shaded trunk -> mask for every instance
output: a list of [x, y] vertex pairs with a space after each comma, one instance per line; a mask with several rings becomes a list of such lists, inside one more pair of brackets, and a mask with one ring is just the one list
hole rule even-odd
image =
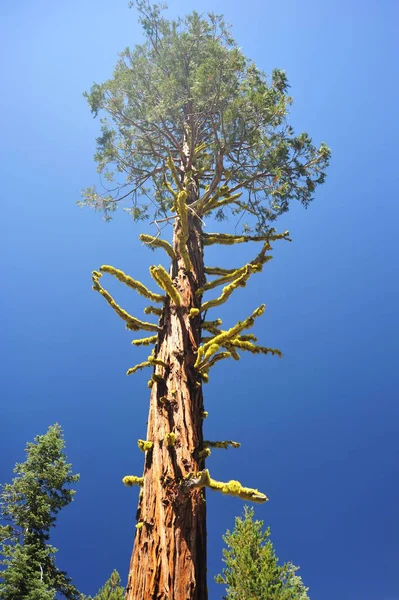
[[201, 317], [189, 318], [190, 308], [200, 308], [200, 299], [194, 293], [204, 282], [204, 271], [200, 224], [197, 218], [189, 216], [190, 235], [187, 246], [193, 269], [188, 273], [178, 249], [179, 223], [177, 218], [174, 233], [174, 248], [178, 258], [172, 264], [170, 274], [182, 300], [182, 306], [178, 307], [168, 300], [165, 305], [160, 322], [162, 330], [159, 334], [154, 356], [166, 365], [156, 365], [154, 372], [157, 380], [152, 384], [148, 425], [147, 440], [153, 442], [153, 448], [146, 453], [143, 486], [141, 490], [137, 516], [138, 524], [129, 572], [126, 600], [207, 600], [206, 573], [206, 507], [203, 489], [187, 491], [180, 483], [187, 474], [201, 470], [204, 462], [198, 458], [198, 452], [202, 449], [203, 395], [194, 366], [201, 333]]

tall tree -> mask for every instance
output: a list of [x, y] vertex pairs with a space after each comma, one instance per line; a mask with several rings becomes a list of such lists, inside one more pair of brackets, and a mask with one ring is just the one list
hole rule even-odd
[[245, 507], [244, 516], [236, 518], [233, 532], [227, 531], [223, 538], [227, 546], [223, 551], [225, 566], [223, 573], [215, 578], [217, 582], [226, 585], [227, 594], [223, 599], [228, 600], [309, 600], [307, 589], [304, 585], [301, 578], [296, 572], [299, 568], [288, 562], [280, 565], [270, 538], [270, 528], [263, 531], [264, 521], [254, 520], [254, 511]]
[[[316, 148], [307, 133], [296, 134], [286, 119], [291, 102], [285, 72], [276, 69], [268, 78], [237, 47], [222, 17], [211, 14], [204, 18], [196, 12], [172, 22], [162, 16], [162, 7], [139, 0], [133, 3], [138, 10], [145, 37], [144, 44], [123, 51], [111, 79], [100, 85], [94, 84], [87, 96], [93, 114], [104, 113], [96, 158], [107, 187], [101, 194], [93, 186], [84, 191], [82, 203], [104, 211], [107, 220], [120, 203], [129, 202], [125, 209], [137, 220], [147, 218], [152, 207], [157, 226], [173, 223], [172, 245], [158, 235], [140, 234], [140, 239], [152, 249], [162, 248], [171, 260], [168, 272], [162, 265], [150, 267], [150, 274], [162, 292], [157, 294], [120, 270], [106, 264], [93, 273], [93, 286], [133, 331], [150, 331], [152, 336], [132, 341], [134, 345], [154, 346], [149, 358], [128, 370], [129, 375], [146, 366], [153, 370], [148, 384], [151, 391], [147, 438], [137, 442], [146, 455], [143, 476], [126, 476], [125, 485], [141, 485], [136, 533], [127, 586], [127, 600], [159, 599], [206, 600], [206, 518], [203, 488], [207, 487], [259, 502], [267, 500], [266, 496], [235, 481], [224, 483], [212, 480], [204, 465], [212, 447], [239, 446], [234, 442], [211, 442], [203, 439], [204, 410], [202, 384], [208, 381], [210, 369], [223, 358], [239, 359], [239, 351], [281, 355], [276, 349], [255, 345], [256, 337], [245, 332], [264, 311], [264, 304], [228, 330], [221, 329], [222, 320], [206, 320], [207, 311], [222, 304], [270, 259], [271, 242], [288, 238], [288, 232], [278, 234], [272, 226], [279, 215], [287, 211], [293, 199], [307, 206], [317, 185], [323, 183], [330, 153], [325, 143]], [[107, 272], [161, 307], [147, 306], [145, 313], [159, 316], [159, 323], [150, 323], [134, 317], [121, 308], [99, 280]], [[204, 247], [215, 244], [237, 244], [260, 241], [261, 249], [252, 261], [235, 269], [204, 266]], [[230, 215], [247, 219], [242, 235], [203, 232], [204, 219], [223, 219]], [[219, 286], [224, 286], [218, 297], [203, 301], [203, 294]]]
[[12, 483], [2, 486], [0, 496], [2, 521], [7, 524], [0, 525], [0, 555], [4, 556], [0, 563], [4, 566], [0, 573], [0, 596], [2, 600], [54, 600], [58, 594], [67, 600], [79, 600], [80, 595], [65, 572], [58, 569], [55, 563], [56, 548], [49, 544], [50, 529], [55, 526], [58, 512], [71, 502], [75, 492], [70, 486], [80, 478], [74, 473], [63, 452], [65, 444], [60, 426], [56, 424], [49, 428], [46, 434], [37, 436], [33, 442], [27, 444], [26, 450], [27, 458], [25, 462], [16, 464], [14, 471], [16, 475]]

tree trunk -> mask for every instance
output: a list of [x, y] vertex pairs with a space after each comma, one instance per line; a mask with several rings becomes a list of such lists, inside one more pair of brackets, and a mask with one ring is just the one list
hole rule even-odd
[[193, 268], [188, 272], [179, 251], [179, 219], [176, 219], [173, 244], [177, 257], [172, 264], [170, 274], [182, 300], [181, 306], [177, 308], [170, 299], [166, 301], [160, 322], [161, 330], [155, 350], [155, 358], [160, 360], [166, 365], [155, 365], [154, 372], [156, 381], [152, 384], [148, 425], [147, 440], [153, 442], [153, 449], [146, 452], [143, 486], [141, 490], [137, 515], [138, 524], [130, 566], [126, 596], [126, 600], [207, 600], [206, 571], [206, 510], [204, 489], [189, 490], [180, 484], [187, 474], [201, 470], [204, 465], [198, 454], [202, 447], [203, 398], [198, 376], [194, 369], [194, 365], [201, 334], [201, 316], [189, 318], [190, 308], [199, 308], [201, 300], [194, 292], [204, 283], [204, 271], [200, 221], [190, 214], [187, 248]]

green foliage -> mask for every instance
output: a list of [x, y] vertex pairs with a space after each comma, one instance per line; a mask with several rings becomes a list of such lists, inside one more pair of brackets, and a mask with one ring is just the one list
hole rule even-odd
[[32, 443], [28, 443], [26, 449], [27, 458], [25, 462], [16, 464], [14, 471], [16, 475], [12, 483], [3, 485], [0, 494], [2, 521], [7, 524], [0, 526], [0, 554], [3, 558], [0, 563], [4, 567], [0, 573], [0, 596], [2, 600], [54, 600], [57, 594], [68, 600], [78, 600], [81, 596], [65, 573], [56, 567], [55, 558], [56, 549], [48, 543], [51, 528], [55, 526], [58, 513], [73, 500], [74, 490], [69, 487], [80, 477], [72, 473], [72, 469], [63, 451], [65, 445], [60, 426], [57, 424], [50, 427], [45, 435], [38, 435]]
[[[312, 199], [316, 186], [323, 183], [330, 155], [328, 147], [324, 144], [317, 148], [306, 133], [295, 134], [287, 119], [292, 100], [288, 93], [289, 85], [284, 71], [275, 70], [268, 77], [240, 51], [222, 17], [213, 14], [203, 17], [194, 11], [183, 19], [167, 20], [162, 15], [163, 6], [151, 5], [148, 0], [135, 0], [132, 4], [137, 8], [144, 31], [144, 43], [122, 52], [111, 79], [102, 84], [94, 84], [86, 97], [94, 115], [101, 113], [101, 134], [97, 139], [96, 161], [100, 172], [110, 187], [100, 194], [93, 186], [84, 191], [81, 203], [104, 211], [108, 220], [120, 201], [127, 200], [132, 204], [127, 209], [137, 221], [148, 216], [151, 201], [156, 216], [165, 215], [174, 208], [176, 194], [184, 188], [188, 191], [187, 203], [200, 216], [214, 212], [218, 220], [226, 217], [226, 210], [235, 215], [246, 213], [252, 216], [257, 233], [268, 233], [271, 222], [288, 210], [290, 201], [298, 200], [306, 207]], [[168, 182], [171, 175], [175, 189]]]
[[118, 572], [114, 570], [111, 575], [109, 579], [102, 588], [98, 591], [97, 595], [92, 600], [124, 600], [125, 596], [124, 588], [120, 585], [121, 583], [121, 579]]
[[237, 517], [235, 521], [235, 528], [231, 534], [228, 530], [223, 538], [227, 546], [223, 551], [225, 567], [222, 574], [215, 578], [217, 582], [225, 585], [227, 593], [224, 600], [309, 600], [308, 594], [300, 576], [295, 573], [299, 569], [289, 562], [279, 565], [270, 537], [270, 529], [263, 531], [263, 521], [254, 520], [254, 511], [245, 507], [243, 518]]

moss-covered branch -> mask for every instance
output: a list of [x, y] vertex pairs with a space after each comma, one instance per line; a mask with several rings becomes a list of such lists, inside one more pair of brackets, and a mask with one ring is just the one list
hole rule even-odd
[[167, 272], [162, 265], [158, 265], [158, 267], [154, 266], [150, 267], [150, 273], [156, 282], [169, 296], [176, 306], [181, 306], [181, 299], [180, 295], [178, 291], [173, 284], [173, 282], [170, 276]]
[[179, 174], [174, 163], [172, 156], [169, 155], [167, 161], [167, 165], [170, 171], [177, 188], [181, 191], [182, 189], [182, 184], [180, 180]]
[[133, 374], [139, 370], [151, 366], [151, 364], [149, 361], [145, 361], [143, 362], [138, 364], [133, 367], [128, 369], [126, 373], [126, 375], [131, 376], [129, 375]]
[[218, 351], [220, 346], [222, 346], [232, 341], [244, 330], [253, 326], [255, 318], [256, 318], [262, 315], [265, 309], [265, 305], [263, 304], [252, 312], [253, 313], [243, 321], [239, 321], [235, 326], [228, 330], [223, 331], [198, 348], [197, 359], [196, 358], [195, 368], [199, 368], [200, 365]]
[[222, 186], [215, 195], [208, 200], [200, 209], [202, 214], [206, 214], [223, 206], [234, 203], [242, 195], [242, 191], [231, 195], [230, 194], [227, 186]]
[[99, 273], [94, 271], [92, 276], [93, 284], [93, 289], [101, 294], [116, 313], [121, 318], [126, 322], [126, 327], [131, 330], [135, 331], [139, 331], [140, 329], [148, 331], [159, 331], [158, 326], [154, 324], [142, 321], [134, 317], [128, 313], [118, 305], [108, 291], [103, 288], [99, 282]]
[[120, 281], [132, 289], [136, 290], [139, 294], [155, 302], [164, 302], [165, 296], [155, 293], [151, 292], [145, 285], [138, 281], [127, 275], [121, 270], [109, 265], [103, 265], [99, 268], [101, 272], [110, 274], [117, 278]]
[[226, 269], [218, 267], [205, 267], [204, 270], [205, 274], [210, 275], [217, 275], [222, 276], [229, 275], [235, 272], [238, 269]]
[[188, 271], [192, 271], [192, 266], [188, 251], [186, 245], [189, 237], [188, 222], [188, 213], [186, 201], [187, 201], [187, 193], [184, 191], [180, 191], [177, 197], [176, 202], [176, 209], [180, 219], [180, 230], [178, 233], [178, 242], [179, 252], [183, 259], [185, 266]]
[[146, 346], [157, 343], [158, 335], [153, 335], [155, 336], [152, 336], [135, 340], [132, 341], [131, 344], [137, 346]]
[[133, 476], [125, 476], [122, 480], [125, 486], [132, 486], [136, 485], [141, 486], [143, 485], [144, 479], [143, 477]]
[[[225, 351], [214, 355], [208, 361], [204, 356], [204, 360], [197, 366], [198, 371], [207, 373], [210, 369], [215, 364], [221, 360], [232, 357], [232, 351]], [[212, 345], [208, 352], [210, 353], [209, 355], [210, 357], [213, 350]], [[220, 347], [217, 345], [216, 353]]]
[[196, 475], [192, 475], [185, 479], [183, 483], [184, 487], [191, 489], [196, 489], [206, 487], [215, 491], [219, 491], [224, 494], [238, 497], [244, 500], [260, 503], [262, 503], [268, 500], [267, 496], [256, 489], [245, 487], [238, 481], [234, 480], [231, 480], [227, 482], [221, 482], [214, 480], [210, 477], [209, 471], [206, 469]]
[[277, 234], [273, 231], [263, 236], [237, 235], [222, 233], [208, 233], [210, 234], [203, 233], [203, 243], [205, 246], [214, 244], [231, 245], [238, 243], [243, 243], [252, 241], [256, 242], [265, 241], [273, 241], [283, 239], [290, 241], [289, 235], [289, 231], [286, 231], [280, 234]]
[[201, 312], [209, 309], [220, 305], [226, 302], [233, 292], [239, 287], [245, 287], [247, 281], [252, 273], [256, 271], [258, 268], [251, 265], [246, 265], [242, 272], [239, 268], [240, 275], [236, 278], [228, 285], [222, 288], [222, 294], [218, 298], [207, 301], [201, 305]]
[[156, 365], [160, 366], [164, 368], [168, 368], [168, 365], [163, 361], [154, 357], [155, 356], [151, 355], [148, 357], [148, 361], [151, 365], [155, 366]]
[[226, 449], [230, 446], [233, 448], [238, 448], [242, 445], [238, 442], [236, 442], [231, 440], [219, 441], [210, 441], [206, 440], [203, 442], [203, 446], [213, 448]]
[[264, 264], [272, 258], [271, 256], [266, 256], [266, 251], [271, 249], [269, 242], [266, 242], [261, 251], [252, 261], [240, 268], [226, 270], [212, 267], [205, 269], [205, 272], [209, 274], [217, 274], [222, 276], [212, 281], [208, 282], [195, 293], [202, 294], [209, 290], [234, 280], [243, 275], [247, 266], [252, 267], [252, 272], [261, 272]]
[[149, 245], [155, 248], [161, 248], [165, 250], [172, 260], [176, 260], [176, 255], [170, 243], [165, 240], [145, 234], [140, 234], [140, 240]]
[[203, 241], [204, 246], [214, 245], [215, 244], [228, 245], [232, 245], [238, 243], [243, 243], [251, 241], [259, 242], [261, 241], [265, 241], [269, 239], [269, 235], [260, 236], [238, 235], [229, 234], [223, 233], [202, 233]]
[[248, 351], [254, 354], [270, 354], [279, 356], [281, 359], [282, 353], [279, 349], [275, 349], [267, 347], [259, 346], [254, 344], [250, 341], [245, 341], [236, 338], [231, 341], [230, 344], [240, 349]]
[[218, 329], [222, 324], [222, 320], [220, 318], [213, 321], [203, 321], [202, 324], [202, 329], [204, 329], [210, 332], [215, 334], [220, 333]]
[[157, 316], [161, 316], [162, 314], [162, 309], [150, 305], [150, 306], [144, 308], [144, 313], [147, 314], [153, 314]]
[[153, 442], [145, 440], [139, 439], [137, 442], [139, 449], [143, 452], [149, 451], [152, 450], [153, 446]]

